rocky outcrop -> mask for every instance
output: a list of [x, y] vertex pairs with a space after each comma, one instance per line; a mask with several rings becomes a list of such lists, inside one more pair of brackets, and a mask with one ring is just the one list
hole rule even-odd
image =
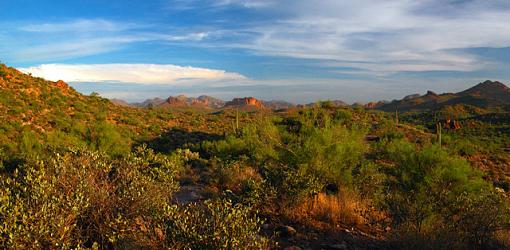
[[69, 85], [65, 82], [62, 80], [58, 80], [58, 81], [54, 83], [54, 86], [62, 89], [69, 89]]
[[231, 101], [230, 101], [225, 104], [225, 108], [256, 108], [260, 109], [265, 107], [264, 106], [262, 102], [257, 99], [253, 97], [245, 97], [243, 98], [235, 98]]
[[214, 108], [222, 108], [225, 104], [225, 102], [224, 101], [210, 96], [203, 95], [196, 98], [192, 98], [192, 105], [197, 106], [204, 106]]
[[183, 107], [188, 106], [188, 99], [187, 97], [183, 95], [178, 95], [180, 96], [174, 97], [172, 96], [168, 97], [165, 103], [167, 105], [169, 105], [173, 107]]

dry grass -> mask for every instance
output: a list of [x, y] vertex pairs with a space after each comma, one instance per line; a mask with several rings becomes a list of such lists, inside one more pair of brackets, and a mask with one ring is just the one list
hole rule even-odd
[[505, 229], [507, 230], [502, 230], [497, 232], [495, 236], [495, 238], [500, 245], [510, 248], [510, 229]]
[[219, 180], [221, 187], [221, 189], [226, 190], [226, 189], [231, 190], [234, 192], [239, 192], [241, 187], [242, 183], [249, 179], [261, 182], [262, 178], [253, 167], [248, 166], [240, 164], [237, 164], [229, 168], [225, 168], [220, 170], [218, 174], [219, 174]]
[[305, 200], [306, 201], [293, 212], [300, 217], [306, 217], [310, 219], [326, 223], [332, 226], [339, 225], [347, 225], [354, 226], [363, 224], [366, 220], [360, 215], [360, 211], [364, 208], [364, 204], [356, 193], [350, 191], [342, 190], [336, 194], [330, 195], [323, 193], [318, 194]]

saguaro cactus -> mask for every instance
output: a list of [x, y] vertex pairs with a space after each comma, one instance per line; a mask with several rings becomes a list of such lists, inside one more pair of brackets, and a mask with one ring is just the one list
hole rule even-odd
[[395, 119], [396, 125], [398, 128], [399, 124], [399, 121], [398, 110], [396, 107], [395, 112]]
[[440, 147], [442, 146], [442, 129], [441, 122], [437, 122], [436, 127], [436, 136], [437, 142]]
[[237, 108], [236, 111], [235, 121], [236, 122], [232, 121], [232, 125], [234, 133], [235, 134], [239, 133], [239, 111]]

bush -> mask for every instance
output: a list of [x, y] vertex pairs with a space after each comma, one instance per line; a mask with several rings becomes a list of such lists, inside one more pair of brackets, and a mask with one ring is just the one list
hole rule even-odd
[[444, 237], [449, 237], [448, 240], [455, 239], [454, 244], [459, 245], [465, 244], [483, 246], [487, 246], [492, 243], [495, 232], [507, 229], [510, 224], [510, 207], [501, 194], [489, 190], [484, 192], [476, 193], [469, 193], [465, 192], [454, 198], [452, 204], [444, 207], [440, 214], [444, 224], [444, 228], [440, 234]]
[[269, 249], [268, 240], [258, 234], [262, 221], [251, 213], [250, 208], [239, 205], [234, 205], [229, 201], [223, 201], [206, 201], [203, 206], [196, 204], [191, 204], [183, 208], [173, 207], [174, 211], [170, 213], [173, 217], [169, 221], [167, 225], [167, 240], [171, 248], [176, 249]]
[[[440, 241], [442, 246], [467, 240], [475, 244], [482, 244], [490, 239], [495, 232], [508, 222], [508, 217], [505, 211], [506, 201], [492, 194], [493, 187], [482, 179], [480, 173], [474, 170], [465, 159], [449, 156], [447, 152], [435, 146], [427, 146], [422, 149], [418, 149], [412, 144], [402, 141], [394, 141], [386, 146], [386, 157], [395, 164], [384, 169], [387, 176], [382, 188], [383, 192], [378, 204], [380, 208], [388, 214], [392, 224], [398, 231], [408, 235], [410, 233], [416, 237], [426, 237]], [[443, 235], [454, 236], [445, 240]]]
[[88, 135], [88, 140], [90, 144], [93, 149], [98, 151], [107, 152], [111, 155], [115, 156], [119, 156], [127, 154], [130, 152], [130, 139], [122, 136], [114, 125], [104, 122], [100, 122], [89, 128]]
[[123, 159], [113, 160], [101, 153], [78, 150], [55, 152], [45, 160], [29, 160], [22, 167], [18, 167], [12, 174], [0, 180], [0, 247], [5, 248], [58, 248], [91, 247], [94, 243], [104, 247], [126, 245], [145, 247], [157, 247], [165, 241], [158, 236], [164, 221], [164, 215], [173, 193], [177, 188], [177, 183], [172, 179], [180, 164], [179, 157], [172, 159], [156, 154], [141, 147], [136, 154], [132, 154]]

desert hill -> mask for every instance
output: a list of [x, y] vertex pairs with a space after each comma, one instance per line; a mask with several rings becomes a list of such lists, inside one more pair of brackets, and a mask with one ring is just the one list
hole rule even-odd
[[395, 100], [390, 103], [368, 106], [368, 108], [374, 108], [386, 111], [393, 111], [397, 109], [401, 111], [422, 110], [434, 110], [441, 109], [445, 107], [459, 104], [464, 105], [468, 105], [480, 108], [486, 109], [506, 107], [510, 105], [510, 89], [504, 84], [500, 82], [487, 80], [469, 89], [456, 93], [450, 93], [438, 94], [432, 91], [428, 91], [425, 95], [411, 95], [407, 96], [401, 100]]
[[[12, 145], [24, 145], [24, 147], [39, 147], [43, 141], [47, 145], [58, 145], [83, 146], [84, 141], [94, 148], [102, 148], [120, 153], [130, 151], [129, 144], [132, 140], [156, 135], [168, 122], [169, 114], [162, 112], [158, 115], [130, 107], [120, 100], [111, 101], [96, 94], [84, 95], [78, 92], [63, 81], [49, 81], [26, 74], [0, 63], [0, 117], [2, 121], [0, 125], [0, 148], [10, 153], [26, 150]], [[114, 149], [115, 145], [125, 145], [123, 149]]]

